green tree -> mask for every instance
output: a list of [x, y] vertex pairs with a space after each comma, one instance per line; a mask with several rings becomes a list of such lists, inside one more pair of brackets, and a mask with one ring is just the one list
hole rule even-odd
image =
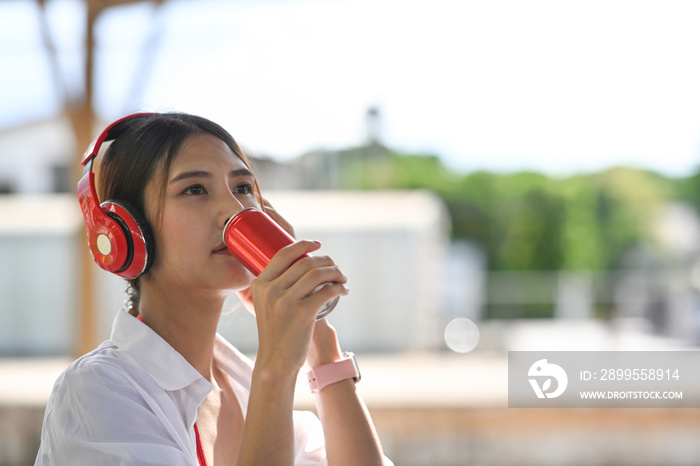
[[694, 193], [689, 187], [696, 181], [700, 192], [700, 175], [682, 185], [647, 171], [624, 168], [617, 168], [598, 173], [560, 178], [529, 172], [498, 174], [482, 171], [465, 174], [458, 173], [444, 166], [439, 158], [430, 154], [403, 154], [375, 147], [370, 158], [364, 147], [341, 152], [341, 186], [347, 189], [425, 189], [433, 191], [443, 199], [451, 215], [453, 237], [471, 241], [484, 247], [490, 270], [599, 270], [617, 266], [626, 251], [638, 244], [651, 241], [650, 226], [657, 208], [677, 193]]

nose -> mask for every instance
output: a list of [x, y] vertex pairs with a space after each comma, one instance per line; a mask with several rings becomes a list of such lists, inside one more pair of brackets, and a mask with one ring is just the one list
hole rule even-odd
[[221, 209], [221, 210], [217, 216], [217, 226], [223, 229], [227, 221], [234, 215], [247, 207], [234, 195], [231, 195], [225, 207]]
[[237, 208], [237, 211], [241, 210], [245, 208], [244, 204], [240, 201], [236, 195], [232, 195], [233, 205], [236, 210]]

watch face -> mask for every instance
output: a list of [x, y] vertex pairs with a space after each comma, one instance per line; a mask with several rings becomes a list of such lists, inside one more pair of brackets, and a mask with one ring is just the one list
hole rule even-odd
[[359, 382], [361, 379], [361, 375], [359, 367], [354, 357], [353, 356], [353, 360], [355, 368], [357, 375], [354, 379], [355, 383]]
[[357, 374], [353, 379], [356, 383], [360, 381], [361, 379], [361, 375], [360, 370], [355, 357], [354, 353], [350, 352], [344, 352], [343, 356], [352, 360], [355, 370], [356, 374]]

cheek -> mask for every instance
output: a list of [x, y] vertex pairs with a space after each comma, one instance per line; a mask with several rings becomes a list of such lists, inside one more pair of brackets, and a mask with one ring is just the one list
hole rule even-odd
[[159, 226], [154, 233], [156, 241], [156, 263], [163, 261], [172, 262], [174, 261], [179, 262], [195, 257], [198, 245], [206, 249], [206, 238], [202, 231], [203, 230], [196, 220], [187, 217], [175, 218], [164, 215], [162, 220]]
[[174, 206], [171, 209], [167, 204], [163, 211], [158, 229], [158, 235], [168, 242], [176, 242], [184, 237], [194, 237], [197, 235], [202, 235], [205, 228], [204, 222], [208, 215], [205, 209], [194, 206], [185, 208]]

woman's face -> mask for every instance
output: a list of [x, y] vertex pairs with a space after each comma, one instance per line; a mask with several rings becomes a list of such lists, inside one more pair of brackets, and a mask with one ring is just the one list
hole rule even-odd
[[160, 187], [158, 183], [151, 183], [146, 187], [145, 198], [147, 214], [153, 226], [157, 251], [154, 264], [149, 273], [158, 281], [160, 287], [166, 288], [171, 286], [183, 289], [220, 291], [224, 294], [248, 287], [253, 277], [225, 248], [222, 238], [222, 233], [226, 220], [245, 207], [260, 207], [256, 197], [254, 176], [241, 159], [221, 140], [211, 134], [198, 134], [187, 139], [173, 161], [165, 182], [165, 193], [159, 222], [153, 223], [160, 198]]

